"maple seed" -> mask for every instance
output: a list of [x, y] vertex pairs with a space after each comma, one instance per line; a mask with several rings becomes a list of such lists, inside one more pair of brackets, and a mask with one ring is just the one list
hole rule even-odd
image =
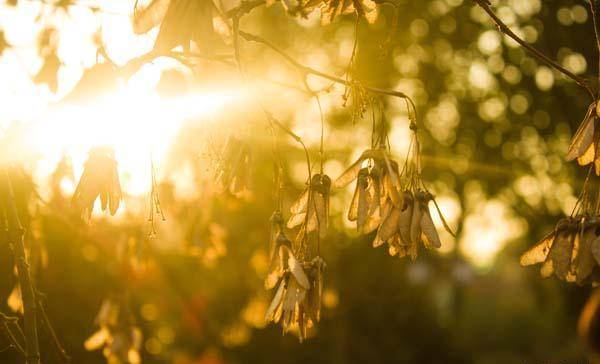
[[598, 118], [598, 109], [599, 107], [597, 102], [593, 102], [589, 107], [584, 119], [578, 128], [570, 143], [566, 158], [567, 161], [569, 161], [577, 159], [578, 164], [583, 166], [594, 162], [595, 171], [597, 175], [600, 175], [600, 154], [598, 153], [598, 149], [600, 138], [600, 130], [595, 125]]
[[287, 227], [291, 229], [301, 225], [301, 233], [309, 233], [313, 231], [318, 231], [320, 237], [322, 238], [326, 236], [328, 228], [329, 210], [329, 203], [331, 180], [327, 175], [321, 174], [316, 174], [312, 176], [310, 184], [302, 193], [298, 199], [294, 202], [290, 208], [291, 216], [287, 223]]
[[99, 197], [101, 201], [101, 206], [103, 211], [110, 211], [111, 216], [115, 214], [119, 207], [122, 195], [117, 168], [117, 163], [114, 158], [114, 151], [108, 147], [97, 147], [90, 150], [88, 159], [84, 166], [84, 170], [72, 198], [72, 203], [79, 211], [83, 219], [87, 221], [91, 218], [91, 215], [95, 201]]

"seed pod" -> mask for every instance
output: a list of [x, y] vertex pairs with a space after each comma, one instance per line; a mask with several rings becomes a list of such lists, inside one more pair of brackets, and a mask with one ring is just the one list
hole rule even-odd
[[287, 228], [293, 228], [303, 224], [306, 221], [304, 228], [304, 233], [315, 231], [318, 229], [320, 237], [325, 237], [328, 227], [329, 203], [330, 186], [331, 182], [327, 175], [316, 174], [312, 177], [310, 187], [306, 189], [290, 208], [292, 214], [287, 223]]
[[282, 309], [281, 311], [284, 294], [285, 296], [287, 281], [284, 279], [280, 281], [280, 282], [277, 290], [266, 312], [265, 317], [265, 322], [278, 322], [281, 316]]
[[404, 192], [404, 197], [405, 205], [403, 210], [399, 219], [398, 226], [400, 237], [404, 245], [409, 245], [411, 242], [411, 226], [413, 211], [414, 200], [412, 196], [409, 192]]
[[300, 286], [298, 282], [294, 279], [290, 279], [285, 294], [283, 301], [282, 306], [284, 321], [284, 332], [287, 332], [291, 327], [295, 320], [296, 316], [296, 307], [305, 299], [306, 293], [306, 289]]
[[307, 210], [306, 209], [308, 202], [309, 193], [308, 189], [305, 189], [299, 198], [292, 204], [290, 208], [290, 212], [293, 214], [298, 214], [303, 212]]
[[326, 265], [322, 258], [317, 256], [310, 263], [308, 271], [312, 283], [307, 296], [307, 313], [310, 317], [310, 318], [316, 322], [320, 322], [321, 301], [323, 286], [323, 272], [326, 266]]
[[338, 177], [334, 183], [334, 188], [342, 188], [346, 186], [353, 181], [358, 178], [359, 172], [361, 171], [363, 162], [368, 159], [371, 159], [381, 154], [381, 151], [369, 149], [362, 153], [358, 160], [357, 160], [347, 169]]
[[377, 233], [377, 237], [382, 243], [387, 241], [393, 237], [398, 231], [399, 227], [399, 223], [402, 212], [399, 208], [392, 207], [390, 211], [381, 224], [379, 228]]
[[547, 258], [555, 236], [555, 232], [553, 231], [540, 240], [536, 245], [527, 251], [521, 256], [520, 261], [521, 266], [527, 266], [544, 262]]
[[376, 213], [376, 212], [380, 207], [382, 199], [382, 171], [378, 164], [376, 164], [368, 171], [368, 175], [367, 182], [368, 182], [367, 189], [368, 193], [369, 205], [368, 215], [371, 216]]
[[388, 252], [390, 256], [394, 256], [398, 255], [398, 257], [403, 258], [406, 254], [406, 248], [403, 244], [402, 246], [399, 236], [397, 234], [388, 240]]
[[389, 198], [395, 206], [401, 207], [403, 204], [403, 195], [399, 191], [400, 186], [398, 186], [400, 179], [398, 171], [398, 166], [397, 162], [390, 160], [386, 156], [385, 160], [386, 166], [385, 171], [387, 172], [384, 174], [383, 181], [385, 192], [385, 197]]
[[424, 237], [423, 241], [425, 245], [428, 249], [441, 247], [441, 242], [439, 236], [435, 227], [432, 220], [429, 210], [426, 203], [421, 203], [420, 207], [422, 211], [421, 218], [421, 229]]
[[541, 268], [540, 273], [542, 277], [543, 278], [547, 278], [551, 276], [554, 272], [555, 271], [554, 268], [553, 260], [549, 259], [545, 261]]
[[300, 287], [307, 289], [310, 287], [309, 281], [302, 267], [302, 266], [290, 251], [288, 259], [288, 267], [293, 276]]
[[368, 216], [362, 230], [362, 234], [367, 234], [377, 230], [380, 225], [381, 221], [381, 218], [379, 213], [379, 209], [377, 209], [373, 214]]
[[577, 157], [577, 161], [579, 165], [586, 165], [593, 162], [595, 158], [596, 147], [596, 143], [592, 142], [586, 150], [581, 156]]
[[328, 229], [329, 207], [331, 180], [326, 174], [316, 174], [313, 178], [312, 188], [314, 196], [314, 207], [317, 224], [314, 229], [308, 229], [309, 232], [318, 229], [319, 236], [323, 238], [326, 236]]
[[280, 231], [276, 239], [271, 257], [269, 268], [269, 273], [265, 281], [265, 288], [269, 289], [273, 288], [284, 273], [288, 267], [289, 256], [291, 253], [291, 241]]
[[[400, 244], [399, 238], [395, 240], [395, 245], [398, 251], [397, 257], [402, 258], [406, 256], [409, 253], [406, 246]], [[414, 252], [415, 258], [416, 256], [416, 252]], [[412, 257], [412, 253], [411, 255], [411, 259], [415, 259], [413, 258]]]
[[592, 143], [593, 141], [595, 125], [595, 120], [596, 116], [594, 115], [595, 103], [593, 103], [588, 109], [588, 111], [583, 121], [576, 132], [572, 140], [567, 153], [566, 160], [569, 161], [573, 160], [585, 154], [586, 151]]
[[413, 205], [413, 209], [412, 213], [410, 229], [410, 238], [411, 244], [419, 244], [421, 237], [421, 218], [422, 214], [421, 207], [418, 200], [415, 198]]
[[272, 261], [274, 257], [277, 253], [277, 240], [279, 236], [283, 231], [283, 226], [284, 222], [283, 217], [281, 211], [277, 210], [272, 215], [270, 219], [271, 225], [270, 229], [269, 250], [269, 257], [270, 257], [269, 261]]
[[288, 229], [292, 229], [300, 225], [304, 222], [306, 217], [306, 213], [302, 212], [304, 213], [300, 213], [293, 215], [291, 215], [286, 225]]
[[565, 280], [570, 270], [571, 260], [576, 232], [572, 232], [570, 229], [558, 232], [548, 256], [548, 259], [553, 262], [553, 268], [555, 273], [558, 278]]
[[360, 196], [361, 191], [360, 193], [359, 183], [357, 181], [357, 185], [354, 191], [350, 206], [347, 217], [349, 221], [357, 221], [358, 217], [358, 208]]
[[578, 247], [574, 255], [572, 262], [572, 268], [571, 270], [575, 275], [577, 283], [581, 284], [591, 275], [594, 268], [597, 265], [591, 251], [592, 242], [598, 237], [595, 232], [596, 228], [589, 228], [582, 234], [578, 234]]

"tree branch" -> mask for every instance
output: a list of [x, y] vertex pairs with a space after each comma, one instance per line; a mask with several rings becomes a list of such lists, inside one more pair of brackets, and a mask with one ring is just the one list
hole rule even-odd
[[37, 302], [40, 315], [41, 322], [47, 333], [50, 337], [53, 345], [57, 352], [59, 356], [61, 363], [70, 363], [71, 359], [64, 348], [62, 346], [48, 317], [42, 300], [38, 292], [38, 297]]
[[14, 325], [18, 325], [18, 318], [10, 316], [5, 315], [4, 313], [0, 313], [0, 326], [1, 324], [0, 330], [4, 331], [4, 333], [9, 341], [11, 347], [13, 347], [20, 353], [24, 356], [26, 356], [26, 353], [21, 344], [21, 340], [23, 340], [23, 337], [18, 338], [10, 327], [8, 323], [13, 323]]
[[26, 254], [24, 239], [25, 231], [21, 224], [18, 213], [8, 171], [4, 169], [1, 188], [3, 193], [1, 197], [3, 207], [7, 219], [8, 227], [8, 238], [14, 252], [17, 266], [17, 271], [20, 285], [23, 304], [26, 362], [26, 364], [40, 364], [40, 357], [37, 328], [37, 308], [32, 281], [30, 275], [29, 265]]
[[581, 87], [584, 88], [593, 100], [595, 99], [594, 93], [591, 89], [586, 80], [574, 74], [560, 65], [555, 61], [551, 59], [540, 51], [526, 42], [515, 34], [494, 12], [491, 8], [489, 2], [485, 0], [474, 0], [489, 16], [497, 26], [498, 30], [511, 38], [536, 57], [547, 65], [560, 72], [574, 81]]
[[[250, 41], [262, 44], [273, 50], [285, 59], [296, 68], [304, 74], [311, 74], [334, 82], [340, 84], [351, 86], [352, 82], [337, 76], [331, 75], [301, 64], [269, 41], [256, 35], [244, 32], [240, 30], [239, 35], [247, 41]], [[412, 101], [408, 95], [399, 91], [383, 89], [369, 86], [362, 86], [365, 90], [375, 94], [391, 96], [406, 99]]]

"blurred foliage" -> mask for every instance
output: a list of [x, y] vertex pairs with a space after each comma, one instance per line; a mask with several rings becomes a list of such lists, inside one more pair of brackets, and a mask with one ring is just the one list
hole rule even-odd
[[[105, 298], [125, 295], [133, 321], [143, 332], [142, 363], [237, 363], [260, 362], [297, 363], [397, 362], [428, 363], [585, 362], [588, 353], [576, 336], [576, 320], [591, 288], [568, 285], [555, 279], [542, 280], [536, 268], [520, 268], [517, 257], [552, 227], [559, 216], [570, 213], [582, 184], [585, 171], [563, 161], [568, 142], [590, 104], [585, 93], [572, 82], [542, 64], [497, 31], [484, 13], [469, 0], [398, 1], [398, 28], [390, 35], [393, 8], [385, 5], [373, 25], [361, 20], [357, 28], [358, 49], [352, 75], [364, 84], [408, 93], [417, 103], [423, 154], [423, 179], [451, 213], [458, 239], [444, 234], [441, 252], [425, 252], [414, 262], [389, 257], [385, 249], [371, 249], [372, 235], [360, 237], [344, 222], [350, 191], [335, 191], [332, 198], [331, 227], [320, 252], [327, 262], [322, 319], [313, 337], [300, 344], [295, 336], [282, 334], [279, 325], [264, 326], [264, 314], [272, 295], [262, 287], [267, 272], [269, 219], [276, 206], [270, 133], [256, 104], [265, 104], [307, 142], [313, 162], [318, 160], [319, 124], [313, 98], [266, 83], [266, 87], [289, 98], [286, 106], [260, 99], [251, 105], [232, 105], [244, 119], [223, 116], [197, 126], [201, 120], [189, 120], [172, 143], [166, 164], [158, 167], [166, 177], [157, 186], [166, 221], [156, 221], [157, 236], [148, 238], [147, 213], [126, 210], [119, 218], [95, 217], [90, 225], [81, 224], [58, 184], [41, 200], [21, 182], [15, 184], [31, 250], [40, 257], [34, 267], [37, 289], [46, 296], [46, 310], [73, 363], [104, 363], [101, 351], [87, 352], [83, 344], [97, 329], [94, 320]], [[594, 75], [598, 66], [591, 16], [583, 1], [502, 0], [493, 2], [498, 14], [522, 36], [576, 74]], [[331, 25], [321, 26], [318, 15], [298, 20], [287, 15], [281, 6], [257, 9], [241, 19], [241, 28], [264, 36], [303, 63], [339, 75], [346, 69], [354, 40], [355, 16], [339, 16]], [[320, 92], [325, 111], [325, 171], [335, 178], [370, 141], [370, 108], [354, 124], [352, 102], [343, 108], [343, 87], [330, 87], [328, 83], [309, 76], [308, 83]], [[252, 148], [250, 194], [241, 198], [217, 192], [210, 178], [211, 161], [230, 132], [245, 133]], [[164, 74], [158, 90], [166, 97], [202, 85], [237, 81], [236, 68], [205, 62], [190, 72]], [[281, 59], [270, 50], [243, 42], [242, 56], [249, 78], [285, 74], [284, 81], [303, 87]], [[285, 166], [284, 213], [303, 188], [305, 171], [303, 151], [283, 133], [277, 132]], [[408, 147], [408, 122], [403, 101], [385, 98], [385, 112], [390, 124], [390, 145], [400, 160]], [[47, 336], [40, 334], [44, 364], [57, 361]], [[8, 298], [15, 280], [10, 272], [3, 272], [0, 282], [2, 296]], [[11, 53], [9, 24], [0, 35], [0, 55]], [[177, 179], [185, 175], [191, 181], [193, 193], [181, 194]], [[11, 349], [0, 353], [1, 362], [20, 362]], [[143, 205], [143, 197], [125, 196], [126, 206]], [[0, 154], [16, 153], [7, 141]], [[10, 253], [3, 244], [0, 260], [5, 261]], [[2, 6], [27, 7], [27, 0]], [[6, 140], [15, 129], [5, 128]], [[1, 311], [10, 312], [3, 298]]]

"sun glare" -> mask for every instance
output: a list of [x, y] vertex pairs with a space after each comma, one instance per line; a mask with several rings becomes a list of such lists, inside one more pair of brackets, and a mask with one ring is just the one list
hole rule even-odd
[[160, 98], [153, 88], [136, 86], [136, 82], [131, 82], [116, 92], [90, 105], [64, 105], [50, 110], [47, 118], [33, 126], [33, 145], [44, 159], [40, 161], [41, 175], [48, 175], [57, 162], [65, 153], [70, 156], [76, 169], [75, 174], [79, 174], [90, 148], [99, 145], [105, 145], [113, 148], [119, 162], [119, 169], [123, 177], [123, 187], [126, 192], [133, 195], [145, 194], [150, 188], [150, 165], [151, 157], [155, 164], [160, 165], [181, 128], [184, 123], [190, 120], [207, 120], [226, 105], [242, 95], [229, 92], [200, 92], [167, 100]]
[[[28, 76], [39, 66], [30, 60], [39, 58], [34, 54], [24, 53], [27, 48], [18, 45], [35, 44], [39, 25], [35, 20], [35, 14], [41, 10], [40, 3], [15, 8], [1, 8], [0, 21], [10, 22], [12, 32], [7, 35], [8, 41], [18, 47], [0, 61], [0, 67], [9, 82], [0, 91], [3, 102], [3, 116], [0, 120], [0, 133], [12, 132], [11, 146], [7, 146], [12, 152], [3, 162], [25, 161], [33, 165], [33, 173], [37, 181], [43, 181], [51, 174], [59, 160], [65, 155], [72, 159], [76, 180], [81, 173], [90, 148], [101, 145], [113, 147], [117, 158], [124, 191], [130, 195], [142, 195], [150, 189], [150, 160], [160, 166], [181, 127], [190, 121], [209, 120], [226, 105], [240, 99], [244, 92], [239, 90], [195, 90], [183, 96], [166, 99], [160, 97], [155, 89], [162, 71], [175, 65], [175, 61], [159, 59], [145, 66], [112, 94], [85, 105], [66, 104], [60, 100], [76, 83], [80, 76], [77, 72], [59, 72], [59, 91], [57, 95], [50, 94], [47, 89], [33, 84]], [[95, 48], [90, 40], [99, 29], [109, 54], [119, 64], [148, 51], [152, 46], [152, 35], [138, 36], [133, 33], [127, 12], [133, 8], [133, 2], [123, 2], [120, 6], [96, 19], [86, 7], [72, 7], [57, 26], [61, 39], [59, 50], [61, 61], [71, 67], [61, 67], [68, 70], [92, 66], [95, 61]], [[67, 191], [75, 187], [64, 184], [63, 188]], [[15, 153], [19, 149], [24, 153]]]

